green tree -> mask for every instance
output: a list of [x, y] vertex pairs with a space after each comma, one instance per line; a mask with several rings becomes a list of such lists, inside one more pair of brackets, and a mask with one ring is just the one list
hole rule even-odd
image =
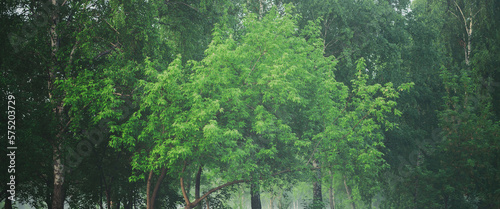
[[[133, 159], [133, 168], [142, 172], [178, 176], [186, 208], [194, 207], [210, 194], [224, 187], [239, 183], [262, 180], [263, 186], [276, 175], [303, 169], [310, 169], [309, 164], [320, 142], [324, 143], [314, 160], [321, 159], [327, 167], [335, 165], [351, 165], [361, 160], [363, 169], [376, 169], [376, 164], [381, 163], [380, 153], [374, 147], [382, 145], [375, 130], [380, 128], [379, 122], [389, 128], [394, 125], [385, 119], [387, 112], [399, 113], [393, 109], [396, 103], [391, 100], [399, 95], [391, 84], [381, 85], [366, 85], [368, 76], [363, 73], [365, 65], [362, 60], [358, 63], [357, 78], [352, 81], [355, 87], [351, 94], [347, 86], [335, 81], [332, 69], [335, 64], [331, 57], [324, 57], [318, 24], [311, 22], [301, 34], [297, 33], [297, 19], [289, 11], [281, 15], [274, 8], [260, 20], [255, 14], [249, 14], [243, 19], [244, 29], [242, 38], [234, 41], [232, 31], [223, 26], [216, 28], [213, 34], [214, 39], [205, 52], [206, 56], [201, 62], [191, 61], [184, 67], [179, 57], [167, 66], [159, 62], [146, 60], [144, 67], [147, 77], [139, 82], [137, 98], [140, 107], [127, 122], [112, 129], [121, 134], [113, 139], [112, 147], [125, 147], [136, 153]], [[220, 185], [191, 202], [185, 180], [191, 172], [199, 172], [201, 166], [204, 174], [222, 176], [228, 183]], [[360, 153], [344, 152], [345, 160], [328, 150], [328, 146], [355, 151], [358, 143], [363, 148]], [[403, 90], [409, 88], [410, 83], [397, 88]]]

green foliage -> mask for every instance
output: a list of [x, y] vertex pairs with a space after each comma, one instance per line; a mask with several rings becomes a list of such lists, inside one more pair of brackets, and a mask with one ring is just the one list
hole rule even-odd
[[[178, 187], [179, 177], [183, 178], [189, 199], [194, 172], [202, 165], [204, 191], [229, 181], [242, 180], [258, 184], [273, 197], [278, 197], [298, 182], [317, 182], [320, 172], [323, 184], [336, 189], [338, 207], [353, 205], [366, 208], [377, 194], [384, 197], [383, 208], [497, 208], [499, 200], [499, 107], [498, 74], [500, 5], [497, 1], [443, 0], [359, 0], [253, 1], [235, 0], [140, 1], [134, 0], [87, 1], [61, 1], [56, 8], [48, 1], [7, 1], [0, 3], [0, 56], [2, 103], [10, 92], [16, 97], [18, 147], [24, 148], [18, 155], [18, 196], [36, 207], [50, 207], [54, 180], [54, 160], [61, 159], [66, 166], [64, 187], [67, 203], [76, 208], [92, 207], [107, 201], [130, 203], [132, 199], [144, 199], [147, 174], [151, 173], [153, 182], [165, 168], [167, 175], [159, 190], [156, 207], [173, 207], [182, 201]], [[211, 207], [227, 207], [231, 187], [209, 195]], [[6, 114], [2, 113], [1, 125], [6, 125]], [[0, 179], [8, 179], [8, 174], [1, 174]], [[3, 154], [3, 166], [9, 161]]]

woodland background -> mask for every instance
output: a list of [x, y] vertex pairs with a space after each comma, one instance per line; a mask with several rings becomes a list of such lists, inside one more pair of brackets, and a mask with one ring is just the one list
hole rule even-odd
[[[499, 135], [500, 99], [500, 0], [270, 0], [52, 0], [48, 1], [4, 0], [0, 2], [0, 13], [1, 127], [7, 129], [7, 95], [15, 95], [16, 129], [16, 200], [35, 208], [140, 208], [385, 208], [500, 208], [500, 139]], [[8, 164], [7, 135], [2, 134], [0, 179], [4, 182], [0, 194], [3, 208], [16, 208], [7, 198]]]

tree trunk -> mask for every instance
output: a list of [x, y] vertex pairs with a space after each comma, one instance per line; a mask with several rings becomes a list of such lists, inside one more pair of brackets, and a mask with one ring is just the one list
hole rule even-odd
[[132, 209], [133, 201], [134, 197], [133, 196], [133, 192], [131, 192], [127, 194], [126, 202], [124, 202], [124, 209]]
[[[465, 42], [464, 49], [464, 53], [465, 59], [464, 57], [467, 66], [470, 66], [470, 60], [472, 47], [471, 44], [471, 39], [473, 32], [473, 21], [475, 17], [481, 9], [479, 9], [474, 15], [471, 8], [469, 8], [469, 13], [467, 17], [466, 16], [467, 11], [465, 11], [465, 15], [461, 7], [458, 5], [456, 1], [452, 1], [454, 2], [457, 9], [459, 10], [460, 14], [452, 13], [455, 17], [462, 21], [463, 21], [465, 29], [466, 34], [463, 34], [463, 41]], [[465, 6], [464, 9], [466, 9]]]
[[155, 187], [152, 194], [150, 204], [151, 202], [151, 208], [149, 209], [154, 209], [154, 206], [159, 189], [161, 183], [165, 177], [166, 173], [166, 168], [163, 168], [161, 173], [156, 182]]
[[[65, 173], [64, 166], [61, 161], [62, 143], [64, 132], [64, 128], [61, 124], [57, 126], [58, 133], [55, 137], [54, 141], [52, 141], [53, 151], [53, 164], [54, 184], [52, 196], [52, 209], [64, 209], [64, 188], [63, 190]], [[54, 90], [53, 83], [55, 80], [55, 75], [57, 60], [56, 53], [57, 55], [59, 44], [59, 39], [56, 28], [58, 23], [58, 13], [57, 9], [58, 5], [57, 0], [51, 0], [51, 3], [54, 8], [51, 15], [51, 23], [49, 32], [51, 51], [51, 59], [52, 63], [49, 69], [49, 78], [48, 82], [49, 98], [54, 108], [53, 110], [56, 120], [62, 120], [63, 108], [63, 104], [56, 101], [52, 94]], [[55, 123], [59, 123], [63, 121], [58, 121]]]
[[313, 208], [322, 208], [322, 199], [321, 176], [321, 169], [318, 168], [318, 163], [315, 159], [315, 161], [313, 161], [313, 167], [319, 169], [316, 169], [316, 180], [313, 184]]
[[254, 209], [260, 209], [262, 208], [261, 204], [260, 195], [260, 187], [258, 183], [251, 183], [251, 187], [250, 185], [251, 191], [251, 208]]
[[351, 190], [350, 192], [348, 185], [347, 187], [346, 178], [344, 174], [344, 183], [347, 195], [352, 209], [355, 209], [355, 204], [351, 196]]
[[333, 187], [334, 186], [330, 185], [329, 190], [330, 207], [330, 209], [335, 209], [335, 205], [334, 192], [335, 192]]
[[166, 168], [163, 168], [162, 171], [161, 175], [158, 178], [155, 184], [153, 191], [151, 191], [151, 184], [153, 176], [153, 171], [150, 171], [147, 182], [147, 188], [146, 204], [147, 204], [146, 208], [149, 209], [154, 209], [154, 206], [159, 187], [166, 174]]
[[[198, 171], [196, 175], [195, 184], [195, 199], [199, 199], [200, 197], [200, 193], [201, 179], [202, 169], [202, 165], [200, 165]], [[202, 204], [198, 204], [198, 206], [196, 206], [196, 209], [202, 209]]]
[[111, 209], [120, 209], [120, 207], [121, 203], [120, 198], [118, 194], [118, 192], [111, 192]]
[[150, 193], [151, 183], [153, 172], [154, 171], [150, 171], [147, 182], [146, 189], [146, 207], [147, 209], [151, 209], [152, 208], [151, 205]]
[[335, 188], [333, 187], [334, 183], [334, 172], [331, 171], [333, 170], [329, 170], [329, 173], [332, 178], [332, 181], [330, 182], [329, 189], [329, 197], [330, 209], [335, 209], [335, 198], [334, 200], [335, 194]]
[[263, 12], [264, 14], [263, 9], [263, 2], [262, 1], [264, 0], [259, 0], [259, 20], [261, 20], [263, 16]]
[[54, 185], [52, 199], [52, 209], [63, 209], [64, 207], [64, 191], [63, 187], [65, 175], [64, 177], [64, 166], [61, 161], [61, 159], [60, 152], [58, 147], [54, 147], [53, 150], [53, 165], [54, 181]]
[[105, 193], [106, 195], [106, 207], [107, 209], [111, 209], [111, 201], [110, 192], [107, 188]]
[[[415, 184], [414, 201], [413, 199], [414, 205], [414, 209], [415, 209], [419, 208], [416, 206], [418, 206], [417, 202], [418, 198], [418, 193], [419, 179], [417, 174]], [[418, 170], [418, 168], [420, 164], [420, 161], [421, 153], [419, 152], [418, 151], [417, 158], [416, 166]]]

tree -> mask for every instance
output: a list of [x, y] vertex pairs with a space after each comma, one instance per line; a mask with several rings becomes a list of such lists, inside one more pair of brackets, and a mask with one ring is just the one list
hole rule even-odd
[[[390, 100], [398, 95], [391, 84], [366, 86], [367, 75], [362, 74], [363, 60], [359, 62], [357, 77], [353, 82], [355, 88], [351, 95], [346, 86], [334, 80], [332, 58], [323, 56], [322, 40], [319, 36], [319, 26], [312, 21], [301, 34], [297, 33], [296, 19], [290, 12], [280, 15], [272, 8], [260, 22], [254, 13], [244, 18], [244, 34], [240, 40], [232, 39], [232, 32], [223, 26], [216, 28], [213, 41], [205, 52], [206, 56], [201, 62], [191, 61], [183, 67], [180, 56], [167, 67], [161, 62], [146, 60], [144, 67], [147, 77], [139, 82], [137, 98], [139, 102], [139, 108], [125, 124], [111, 128], [120, 134], [111, 141], [114, 148], [123, 147], [135, 152], [133, 168], [139, 171], [152, 173], [157, 172], [178, 177], [186, 208], [194, 207], [210, 194], [222, 188], [244, 182], [268, 181], [277, 175], [307, 168], [311, 161], [299, 163], [304, 156], [293, 154], [299, 151], [311, 158], [317, 150], [301, 149], [322, 142], [329, 146], [340, 144], [347, 146], [348, 141], [359, 141], [366, 146], [362, 139], [366, 136], [378, 136], [373, 131], [379, 127], [374, 120], [382, 123], [389, 128], [392, 124], [386, 121], [384, 116], [396, 103]], [[219, 186], [191, 201], [185, 179], [189, 172], [199, 172], [201, 164], [206, 171], [222, 176], [228, 183]], [[366, 153], [343, 153], [369, 164], [381, 156], [375, 150], [365, 147]], [[327, 166], [339, 165], [337, 161], [349, 163], [322, 149], [317, 155], [322, 156]], [[311, 126], [316, 133], [306, 133]], [[410, 85], [405, 84], [399, 90], [407, 89]], [[378, 146], [380, 142], [374, 141], [370, 145]], [[352, 101], [345, 101], [350, 94]], [[306, 121], [297, 121], [298, 117]], [[333, 140], [336, 136], [341, 141]]]

